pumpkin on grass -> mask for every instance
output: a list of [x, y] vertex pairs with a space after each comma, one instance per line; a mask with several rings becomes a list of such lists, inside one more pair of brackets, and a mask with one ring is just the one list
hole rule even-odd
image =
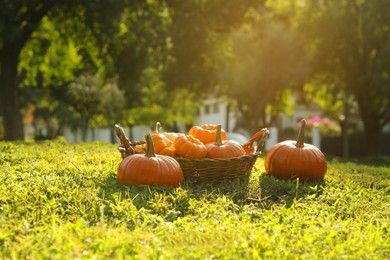
[[146, 135], [147, 150], [146, 154], [135, 154], [125, 157], [119, 165], [118, 170], [117, 180], [119, 184], [131, 186], [132, 185], [148, 185], [171, 186], [178, 187], [183, 180], [183, 173], [179, 163], [174, 158], [167, 156], [155, 154], [153, 142], [150, 134]]
[[304, 118], [301, 122], [301, 126], [299, 130], [297, 141], [289, 140], [278, 143], [271, 148], [266, 155], [265, 160], [265, 169], [266, 173], [281, 179], [287, 179], [298, 178], [302, 180], [314, 180], [318, 179], [320, 180], [324, 178], [327, 168], [327, 163], [324, 154], [315, 146], [310, 144], [304, 143], [304, 137], [306, 124], [306, 120]]
[[[188, 134], [200, 140], [203, 144], [207, 144], [211, 142], [215, 142], [216, 138], [217, 125], [213, 124], [204, 124], [200, 126], [194, 126], [190, 129]], [[222, 139], [222, 140], [226, 140], [226, 133], [223, 129], [221, 133]]]
[[237, 142], [233, 140], [228, 140], [222, 141], [221, 131], [222, 129], [221, 124], [217, 125], [216, 137], [216, 141], [206, 144], [207, 152], [207, 157], [210, 158], [228, 158], [239, 157], [246, 154], [246, 153], [242, 145]]
[[174, 143], [176, 154], [183, 157], [192, 158], [202, 158], [206, 157], [207, 151], [206, 147], [201, 141], [194, 137], [190, 135], [185, 135], [183, 136], [179, 136]]

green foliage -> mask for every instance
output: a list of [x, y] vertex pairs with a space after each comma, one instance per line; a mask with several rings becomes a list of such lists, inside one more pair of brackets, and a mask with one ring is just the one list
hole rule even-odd
[[128, 6], [121, 12], [119, 23], [117, 25], [119, 31], [108, 40], [107, 53], [111, 59], [112, 66], [109, 67], [108, 76], [112, 77], [114, 76], [118, 78], [118, 86], [125, 92], [127, 108], [132, 108], [138, 105], [138, 101], [142, 91], [139, 87], [141, 79], [145, 70], [151, 67], [160, 70], [166, 67], [169, 59], [168, 54], [171, 47], [169, 40], [167, 31], [171, 21], [171, 17], [164, 1], [139, 1]]
[[123, 90], [120, 90], [115, 80], [103, 84], [96, 75], [82, 74], [66, 88], [66, 97], [61, 105], [65, 105], [69, 112], [65, 115], [57, 115], [62, 121], [62, 123], [75, 128], [81, 127], [84, 131], [89, 127], [110, 126], [110, 127], [126, 118], [126, 98]]
[[330, 160], [328, 172], [323, 182], [305, 182], [280, 180], [264, 175], [263, 159], [259, 159], [248, 182], [233, 181], [216, 184], [201, 184], [185, 183], [181, 188], [139, 187], [120, 187], [116, 181], [116, 171], [121, 158], [114, 145], [98, 143], [68, 144], [60, 139], [54, 141], [20, 143], [0, 142], [0, 253], [3, 258], [123, 258], [202, 259], [207, 258], [230, 259], [307, 259], [387, 259], [390, 255], [389, 211], [390, 173], [388, 168], [389, 158], [374, 161], [360, 160], [344, 162], [337, 159]]
[[115, 81], [111, 81], [104, 85], [100, 97], [100, 103], [106, 120], [109, 126], [113, 126], [115, 123], [119, 122], [125, 118], [126, 98], [123, 90], [120, 89], [118, 85]]
[[[390, 7], [385, 0], [303, 1], [299, 0], [283, 1], [225, 0], [203, 1], [196, 0], [148, 1], [136, 1], [120, 0], [61, 1], [55, 0], [40, 2], [24, 0], [19, 2], [5, 1], [0, 8], [0, 87], [3, 94], [0, 111], [4, 119], [6, 131], [11, 139], [22, 138], [22, 125], [19, 113], [20, 105], [33, 101], [39, 106], [37, 111], [44, 110], [58, 113], [64, 103], [63, 96], [65, 87], [84, 73], [95, 75], [106, 85], [115, 78], [115, 84], [101, 88], [99, 92], [110, 88], [115, 96], [106, 95], [105, 105], [111, 104], [109, 109], [98, 112], [94, 118], [96, 125], [110, 124], [115, 121], [126, 121], [131, 124], [146, 123], [157, 121], [191, 123], [196, 113], [193, 98], [201, 99], [210, 94], [227, 94], [241, 112], [243, 123], [252, 132], [265, 125], [274, 124], [279, 114], [291, 112], [293, 107], [289, 98], [295, 89], [306, 84], [309, 98], [315, 98], [335, 120], [340, 116], [343, 105], [352, 106], [361, 117], [367, 134], [370, 151], [374, 153], [379, 147], [381, 131], [390, 120], [389, 82], [390, 28], [388, 17]], [[73, 107], [63, 107], [64, 113], [78, 119]], [[36, 92], [30, 97], [30, 87], [47, 88]], [[147, 97], [151, 90], [161, 93], [158, 97]], [[114, 96], [124, 98], [113, 104]], [[338, 95], [348, 96], [346, 100], [339, 100]], [[23, 86], [22, 96], [15, 90]], [[128, 119], [124, 118], [129, 109], [132, 113]], [[178, 89], [170, 101], [172, 91]], [[152, 82], [146, 82], [149, 74]]]
[[310, 44], [310, 48], [314, 49], [313, 54], [314, 59], [313, 66], [315, 72], [326, 76], [328, 86], [335, 85], [339, 92], [345, 92], [356, 100], [361, 118], [367, 135], [368, 150], [371, 154], [378, 152], [380, 142], [379, 137], [384, 126], [390, 122], [390, 116], [389, 67], [390, 48], [388, 48], [390, 41], [390, 23], [388, 19], [390, 8], [386, 0], [363, 1], [354, 0], [350, 1], [331, 1], [327, 4], [309, 1], [305, 7], [308, 20], [303, 22], [299, 27]]
[[[261, 7], [251, 10], [247, 16], [248, 21], [239, 28], [233, 31], [226, 40], [228, 42], [222, 56], [220, 51], [217, 52], [220, 64], [219, 69], [216, 73], [221, 82], [226, 86], [225, 93], [237, 101], [239, 110], [244, 119], [244, 125], [253, 132], [265, 125], [274, 124], [279, 113], [287, 111], [291, 104], [290, 100], [291, 94], [290, 89], [302, 83], [304, 78], [307, 74], [306, 55], [299, 38], [290, 25], [274, 18], [276, 11], [271, 10], [266, 12]], [[267, 123], [265, 111], [271, 112], [271, 120]]]
[[78, 49], [71, 37], [64, 38], [58, 30], [57, 32], [55, 25], [46, 17], [44, 17], [38, 30], [34, 32], [27, 44], [20, 54], [20, 61], [18, 67], [19, 73], [24, 75], [24, 79], [21, 85], [29, 87], [38, 86], [49, 86], [55, 84], [60, 86], [74, 79], [74, 71], [81, 68], [82, 64], [82, 56], [78, 54]]
[[256, 4], [256, 1], [249, 0], [247, 1], [231, 0], [227, 2], [223, 0], [205, 1], [191, 0], [185, 1], [176, 0], [172, 1], [167, 1], [167, 5], [171, 19], [168, 38], [172, 46], [170, 53], [170, 61], [165, 70], [162, 79], [166, 82], [169, 89], [176, 88], [187, 88], [199, 93], [197, 94], [209, 93], [218, 83], [215, 73], [219, 69], [217, 61], [213, 55], [213, 50], [221, 47], [221, 40], [230, 32], [235, 28], [239, 27], [241, 23], [245, 18], [245, 14], [248, 9]]
[[[99, 39], [88, 25], [84, 21], [87, 17], [84, 9], [80, 6], [69, 3], [72, 8], [69, 13], [63, 13], [58, 10], [48, 13], [48, 15], [43, 17], [37, 29], [33, 32], [20, 54], [20, 60], [18, 67], [19, 74], [23, 75], [23, 81], [20, 86], [29, 87], [47, 87], [51, 86], [60, 87], [74, 80], [82, 72], [88, 72], [97, 74], [101, 78], [105, 76], [110, 66], [108, 59], [103, 56], [102, 46], [99, 45]], [[88, 5], [83, 7], [88, 9]]]
[[164, 82], [161, 81], [161, 72], [160, 72], [154, 68], [148, 68], [143, 71], [138, 87], [141, 91], [138, 106], [135, 107], [129, 110], [128, 122], [132, 124], [145, 125], [154, 126], [156, 122], [163, 122], [165, 127], [172, 125], [178, 122], [185, 124], [190, 124], [194, 123], [197, 110], [197, 100], [195, 94], [185, 89], [180, 89], [173, 91], [167, 92]]

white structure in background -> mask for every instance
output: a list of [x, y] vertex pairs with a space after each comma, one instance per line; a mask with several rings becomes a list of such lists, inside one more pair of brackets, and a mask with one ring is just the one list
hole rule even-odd
[[312, 145], [313, 145], [320, 149], [321, 147], [320, 141], [321, 142], [320, 132], [318, 128], [319, 127], [313, 127], [311, 128], [312, 132]]
[[269, 130], [270, 134], [269, 138], [267, 140], [264, 148], [265, 150], [269, 150], [271, 147], [277, 143], [278, 143], [278, 128], [276, 127], [271, 127], [267, 130]]
[[[92, 129], [88, 129], [87, 131], [87, 135], [86, 140], [88, 142], [97, 141], [110, 142], [111, 138], [110, 137], [110, 129], [108, 128], [96, 128]], [[81, 129], [78, 129], [74, 130], [69, 127], [64, 127], [63, 134], [67, 142], [72, 142], [70, 143], [77, 142], [82, 142], [82, 133]]]
[[[111, 129], [107, 128], [95, 128], [93, 129], [88, 129], [86, 141], [89, 142], [97, 141], [106, 142], [111, 142]], [[81, 129], [73, 130], [69, 127], [65, 127], [63, 133], [64, 136], [67, 142], [82, 142], [82, 136]], [[133, 136], [133, 140], [145, 140], [144, 134], [150, 131], [150, 128], [146, 126], [134, 126], [132, 130]], [[130, 131], [129, 127], [124, 127], [127, 136], [130, 138]]]
[[[217, 124], [221, 124], [228, 132], [232, 131], [235, 127], [238, 115], [234, 112], [230, 111], [228, 104], [223, 98], [209, 98], [204, 101], [203, 105], [200, 109], [200, 112], [198, 120], [198, 125], [212, 123]], [[301, 105], [297, 105], [295, 109], [294, 114], [290, 117], [286, 115], [281, 115], [280, 120], [280, 125], [281, 129], [289, 128], [293, 129], [297, 131], [297, 126], [299, 121], [303, 118], [307, 118], [321, 113], [321, 110], [315, 109], [308, 110], [305, 106]], [[283, 140], [279, 140], [278, 135], [278, 127], [269, 127], [270, 135], [267, 141], [265, 146], [265, 150], [269, 150], [269, 148], [280, 141], [285, 141]], [[319, 148], [321, 139], [319, 129], [315, 127], [311, 128], [312, 134], [312, 139], [311, 143]], [[252, 133], [244, 133], [249, 140]]]
[[236, 115], [230, 111], [228, 103], [222, 98], [211, 98], [204, 100], [203, 105], [199, 109], [199, 114], [197, 122], [198, 125], [207, 124], [221, 124], [225, 130], [230, 131], [235, 127], [237, 115]]
[[[236, 125], [237, 119], [239, 115], [234, 111], [231, 111], [227, 101], [223, 98], [211, 98], [204, 100], [203, 104], [199, 109], [199, 113], [196, 125], [207, 124], [221, 124], [224, 129], [228, 132], [232, 132]], [[280, 118], [279, 124], [281, 129], [290, 128], [297, 132], [297, 124], [300, 119], [310, 117], [314, 115], [320, 114], [321, 110], [312, 110], [308, 111], [303, 105], [297, 105], [294, 114], [290, 117], [283, 114]], [[96, 141], [109, 142], [111, 141], [109, 128], [98, 128], [96, 129], [89, 129], [87, 133], [87, 142]], [[69, 142], [82, 142], [82, 137], [81, 130], [79, 129], [75, 131], [65, 126], [63, 134], [65, 138]], [[151, 130], [149, 126], [134, 126], [132, 129], [132, 140], [144, 140], [144, 135]], [[283, 140], [278, 139], [278, 127], [269, 127], [270, 132], [270, 136], [267, 141], [264, 149], [267, 150], [276, 143]], [[312, 144], [320, 148], [320, 135], [317, 128], [312, 128]], [[255, 133], [241, 132], [240, 134], [245, 136], [247, 140]], [[130, 138], [130, 129], [125, 127], [124, 128], [126, 133]]]
[[[199, 116], [197, 122], [198, 125], [207, 124], [221, 124], [223, 128], [230, 134], [236, 125], [238, 115], [234, 111], [230, 111], [228, 103], [224, 98], [210, 98], [203, 101], [203, 106], [199, 110]], [[269, 129], [270, 131], [270, 136], [266, 142], [265, 149], [267, 150], [273, 145], [277, 143], [278, 138], [277, 129], [276, 127], [273, 127]], [[237, 134], [244, 136], [246, 141], [255, 133], [241, 132]], [[244, 138], [239, 138], [243, 140]], [[233, 134], [230, 135], [233, 136]]]

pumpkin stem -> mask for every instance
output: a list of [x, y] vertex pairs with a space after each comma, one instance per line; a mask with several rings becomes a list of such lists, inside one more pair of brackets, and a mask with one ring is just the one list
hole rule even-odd
[[301, 126], [298, 133], [297, 141], [295, 145], [299, 148], [303, 148], [304, 146], [305, 130], [306, 125], [306, 121], [307, 120], [303, 119], [301, 121]]
[[150, 133], [146, 134], [145, 137], [146, 141], [147, 149], [145, 156], [150, 157], [156, 157], [154, 148], [154, 144], [151, 137]]
[[162, 127], [161, 128], [161, 123], [159, 122], [157, 122], [155, 126], [155, 132], [158, 133], [159, 133], [159, 129], [160, 131]]
[[221, 146], [222, 144], [223, 146], [222, 137], [222, 128], [221, 124], [219, 124], [217, 125], [216, 136], [216, 140], [215, 145]]

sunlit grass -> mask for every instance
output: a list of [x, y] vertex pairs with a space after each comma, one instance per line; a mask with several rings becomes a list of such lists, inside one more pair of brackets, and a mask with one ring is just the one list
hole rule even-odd
[[143, 259], [253, 259], [260, 258], [283, 259], [390, 259], [390, 236], [389, 232], [390, 208], [390, 172], [386, 158], [378, 161], [353, 160], [348, 162], [332, 159], [325, 180], [315, 182], [283, 181], [264, 175], [263, 159], [258, 160], [249, 181], [235, 181], [216, 184], [200, 184], [186, 183], [180, 188], [142, 187], [121, 187], [116, 184], [116, 169], [121, 159], [114, 145], [96, 143], [92, 144], [68, 144], [59, 141], [36, 143], [0, 143], [0, 255], [5, 258], [19, 259], [23, 258], [86, 259], [128, 258]]

